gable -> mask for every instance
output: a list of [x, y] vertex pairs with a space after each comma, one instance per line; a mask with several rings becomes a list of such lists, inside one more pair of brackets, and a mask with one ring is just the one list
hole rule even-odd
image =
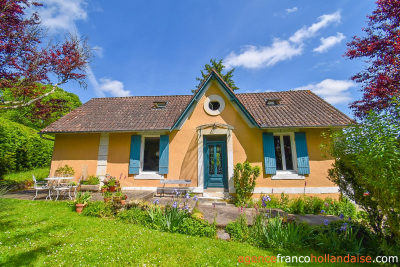
[[[201, 102], [202, 103], [202, 99], [206, 97], [206, 98], [212, 95], [216, 95], [224, 98], [225, 105], [229, 103], [240, 116], [245, 120], [249, 127], [255, 127], [259, 128], [258, 125], [252, 116], [238, 99], [231, 89], [227, 85], [215, 71], [212, 71], [208, 77], [207, 77], [186, 108], [171, 129], [171, 130], [179, 130], [191, 115], [195, 109], [199, 108]], [[211, 94], [209, 91], [211, 88]]]

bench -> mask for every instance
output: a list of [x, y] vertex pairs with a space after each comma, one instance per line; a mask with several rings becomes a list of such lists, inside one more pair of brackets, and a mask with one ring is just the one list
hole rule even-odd
[[178, 185], [183, 184], [187, 185], [191, 184], [191, 180], [177, 180], [163, 179], [165, 180], [160, 180], [160, 183], [163, 184], [163, 187], [161, 187], [157, 188], [157, 190], [156, 194], [159, 194], [163, 196], [166, 192], [172, 194], [174, 189], [175, 189], [179, 192], [186, 194], [187, 193], [189, 189], [186, 187], [173, 188], [171, 187], [165, 187], [166, 184], [173, 184]]

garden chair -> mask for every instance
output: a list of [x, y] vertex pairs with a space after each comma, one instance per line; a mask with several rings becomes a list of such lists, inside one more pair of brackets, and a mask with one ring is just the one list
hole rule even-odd
[[76, 195], [77, 188], [79, 187], [79, 186], [82, 179], [82, 175], [81, 175], [77, 183], [78, 184], [74, 186], [70, 186], [70, 193], [68, 194], [71, 194], [71, 190], [73, 190], [74, 198]]
[[[37, 198], [38, 191], [43, 191], [45, 190], [50, 191], [50, 187], [48, 186], [46, 182], [39, 182], [37, 181], [35, 176], [32, 173], [32, 177], [34, 184], [34, 188], [36, 191], [36, 193], [33, 199], [31, 200], [35, 200], [36, 196]], [[47, 201], [47, 197], [48, 197], [47, 195], [46, 199]], [[50, 192], [49, 193], [50, 195]]]

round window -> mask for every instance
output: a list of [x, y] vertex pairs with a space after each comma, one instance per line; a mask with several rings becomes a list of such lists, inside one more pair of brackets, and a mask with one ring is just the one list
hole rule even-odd
[[204, 110], [210, 115], [214, 116], [218, 115], [224, 110], [225, 104], [225, 103], [222, 97], [218, 95], [210, 95], [205, 99], [204, 106]]
[[220, 107], [220, 103], [217, 101], [211, 101], [209, 104], [209, 108], [214, 111], [219, 109]]

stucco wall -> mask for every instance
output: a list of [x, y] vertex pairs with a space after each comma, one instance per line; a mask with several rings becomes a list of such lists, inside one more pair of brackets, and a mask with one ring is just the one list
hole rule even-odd
[[75, 172], [75, 177], [77, 181], [82, 173], [82, 166], [86, 164], [88, 168], [87, 171], [88, 175], [96, 174], [97, 165], [98, 153], [100, 138], [100, 134], [91, 134], [56, 134], [54, 147], [51, 165], [50, 175], [53, 175], [57, 168], [62, 167], [65, 165], [68, 165], [74, 168]]

